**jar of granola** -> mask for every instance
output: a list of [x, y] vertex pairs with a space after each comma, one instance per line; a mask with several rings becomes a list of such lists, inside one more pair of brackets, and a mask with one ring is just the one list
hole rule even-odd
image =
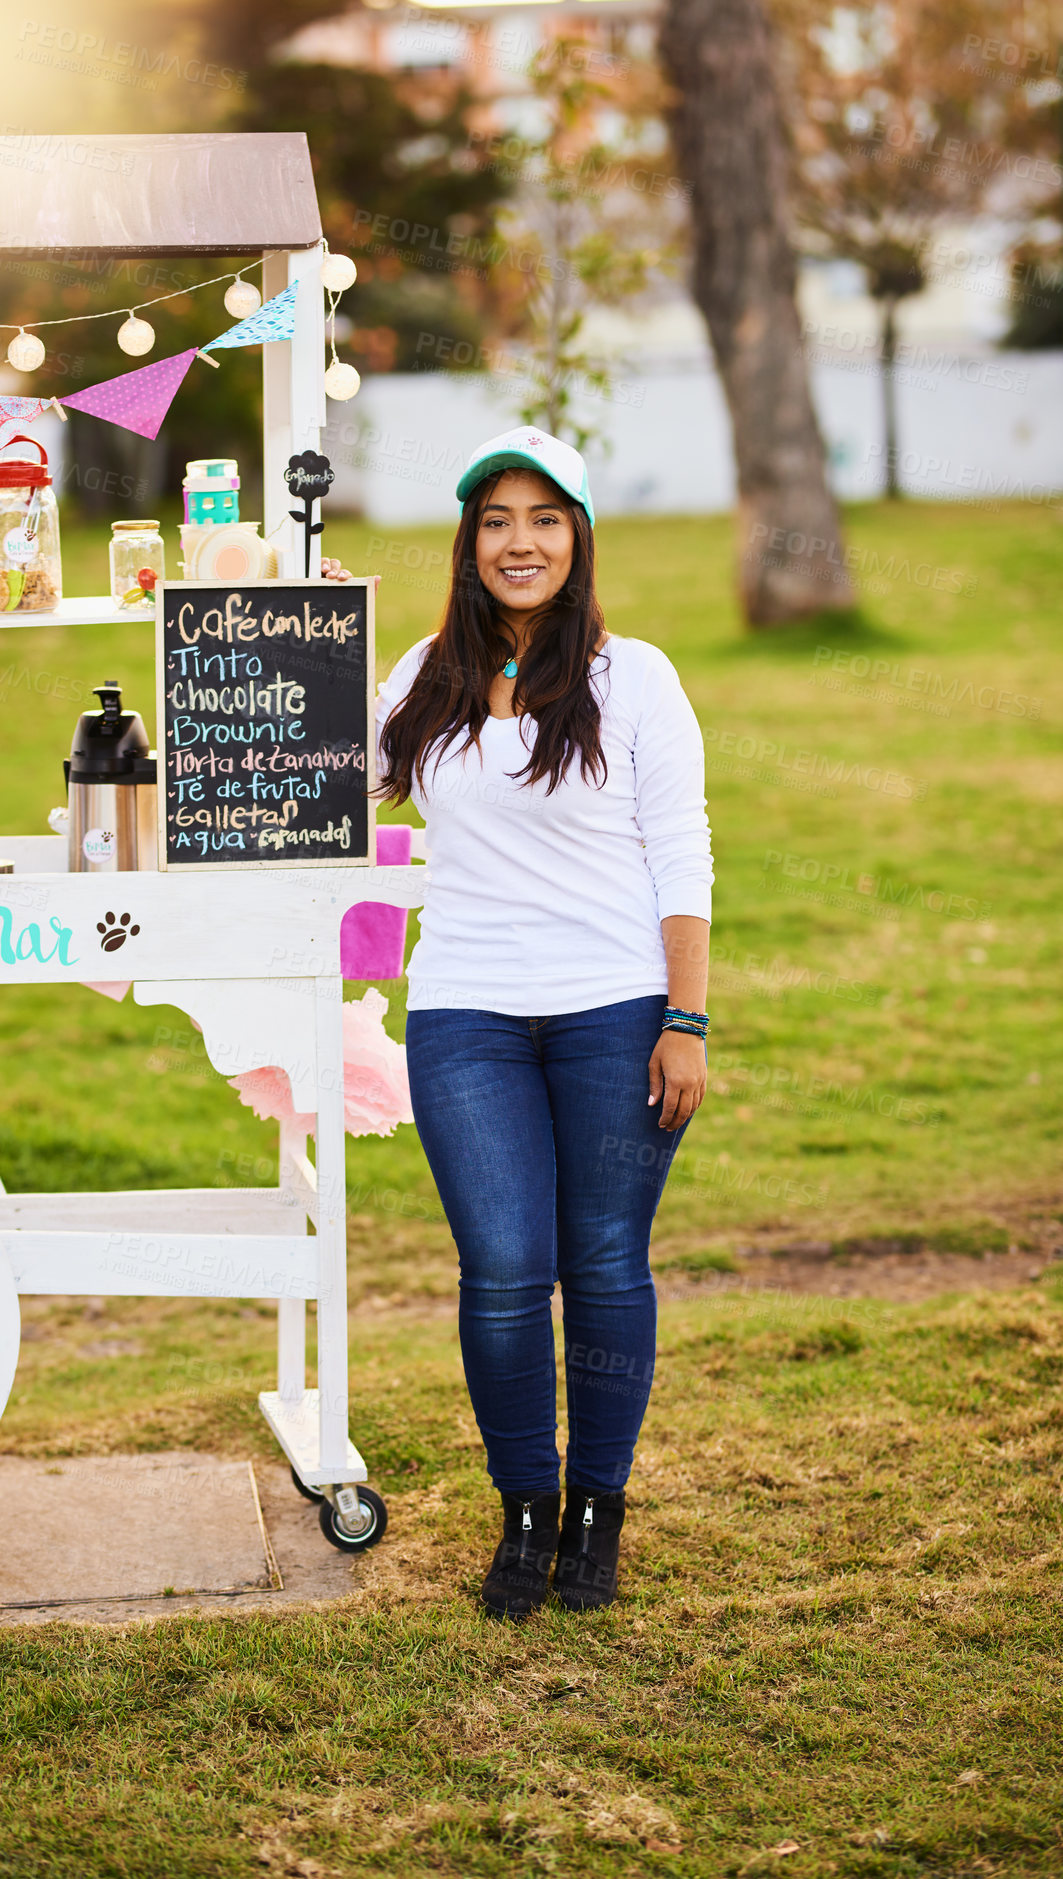
[[134, 612], [153, 613], [156, 583], [165, 578], [164, 542], [156, 518], [112, 522], [112, 538], [109, 546], [112, 601], [117, 607]]
[[39, 463], [25, 458], [0, 457], [0, 611], [49, 611], [56, 607], [62, 595], [60, 543], [58, 511], [45, 450], [38, 440], [22, 435], [9, 439], [9, 445], [26, 444], [40, 453]]

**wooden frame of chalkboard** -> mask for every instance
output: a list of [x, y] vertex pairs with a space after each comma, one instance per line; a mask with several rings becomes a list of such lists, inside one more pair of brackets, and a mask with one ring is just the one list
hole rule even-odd
[[192, 872], [371, 865], [375, 862], [374, 636], [376, 579], [370, 576], [344, 583], [286, 578], [249, 582], [159, 582], [156, 594], [156, 661], [159, 767], [159, 868]]

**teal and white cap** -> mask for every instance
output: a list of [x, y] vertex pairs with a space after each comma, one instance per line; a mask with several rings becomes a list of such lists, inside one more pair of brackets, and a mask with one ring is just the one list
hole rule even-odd
[[532, 468], [549, 477], [566, 493], [583, 506], [593, 526], [595, 520], [584, 459], [574, 447], [534, 427], [521, 427], [502, 434], [481, 445], [473, 454], [458, 483], [456, 493], [463, 505], [477, 485], [488, 476], [500, 470]]

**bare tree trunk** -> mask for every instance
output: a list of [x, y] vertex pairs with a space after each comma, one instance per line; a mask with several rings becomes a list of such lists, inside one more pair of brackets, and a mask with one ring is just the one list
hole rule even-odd
[[739, 588], [748, 619], [756, 627], [782, 624], [824, 609], [850, 607], [855, 597], [846, 564], [838, 510], [827, 484], [824, 445], [812, 407], [795, 298], [795, 264], [787, 227], [788, 161], [771, 59], [768, 23], [760, 0], [667, 0], [661, 31], [661, 53], [677, 94], [671, 116], [679, 161], [692, 187], [695, 297], [706, 319], [732, 420], [738, 473]]
[[896, 386], [895, 375], [896, 343], [896, 295], [886, 294], [883, 298], [881, 349], [884, 431], [886, 461], [886, 475], [885, 494], [888, 499], [898, 499], [902, 493], [898, 478]]

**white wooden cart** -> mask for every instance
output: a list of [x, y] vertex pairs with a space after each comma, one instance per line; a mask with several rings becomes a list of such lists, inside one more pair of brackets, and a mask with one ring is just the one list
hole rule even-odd
[[[0, 878], [0, 985], [132, 979], [136, 1003], [174, 1005], [199, 1024], [210, 1063], [229, 1076], [271, 1063], [288, 1071], [296, 1112], [316, 1115], [314, 1164], [296, 1127], [282, 1126], [277, 1187], [9, 1195], [0, 1187], [0, 1413], [10, 1393], [20, 1346], [19, 1293], [249, 1297], [278, 1300], [278, 1380], [258, 1401], [303, 1493], [320, 1502], [323, 1532], [343, 1550], [358, 1551], [381, 1537], [387, 1508], [366, 1483], [367, 1467], [349, 1437], [340, 923], [345, 910], [361, 900], [418, 907], [423, 873], [416, 867], [355, 867], [242, 872], [68, 874], [66, 839], [54, 836], [1, 836], [0, 849], [15, 871]], [[21, 253], [122, 255], [267, 254], [264, 298], [298, 280], [295, 337], [264, 346], [264, 534], [272, 538], [283, 578], [301, 575], [303, 548], [295, 539], [282, 472], [293, 452], [318, 448], [325, 417], [321, 230], [305, 137], [283, 135], [79, 138], [77, 164], [57, 158], [47, 174], [13, 173], [7, 240]], [[106, 597], [65, 600], [54, 614], [2, 615], [3, 627], [129, 621]], [[317, 1388], [306, 1388], [306, 1299], [317, 1301]], [[120, 950], [103, 950], [103, 939], [116, 928], [127, 933]], [[320, 575], [319, 538], [310, 574]]]

